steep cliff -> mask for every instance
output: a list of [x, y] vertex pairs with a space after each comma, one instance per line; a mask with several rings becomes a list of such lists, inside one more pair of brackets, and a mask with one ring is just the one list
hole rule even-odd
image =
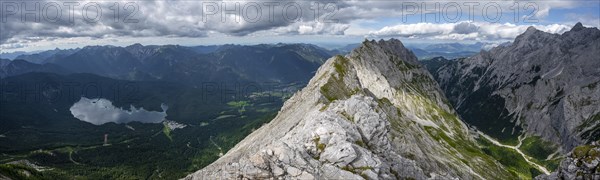
[[549, 142], [554, 142], [562, 146], [563, 152], [567, 152], [577, 145], [589, 143], [600, 139], [600, 31], [596, 28], [587, 28], [578, 23], [569, 31], [559, 35], [543, 32], [531, 27], [525, 32], [517, 37], [511, 45], [493, 48], [489, 51], [484, 51], [472, 57], [458, 60], [442, 67], [435, 72], [437, 80], [449, 99], [463, 119], [469, 124], [497, 138], [509, 141], [524, 133], [530, 136], [539, 136]]

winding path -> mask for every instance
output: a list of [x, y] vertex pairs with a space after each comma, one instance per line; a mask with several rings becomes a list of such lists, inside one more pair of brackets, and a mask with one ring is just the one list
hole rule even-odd
[[525, 160], [526, 162], [540, 170], [545, 174], [548, 175], [550, 174], [550, 171], [549, 171], [544, 167], [536, 163], [529, 160], [531, 157], [528, 156], [521, 151], [518, 147], [520, 147], [521, 144], [523, 139], [519, 137], [519, 142], [517, 146], [513, 146], [502, 144], [491, 137], [483, 133], [478, 131], [479, 135], [485, 138], [494, 144], [498, 146], [499, 146], [512, 149], [519, 153]]
[[212, 144], [219, 149], [220, 153], [219, 156], [223, 156], [223, 154], [224, 154], [222, 149], [217, 143], [212, 140], [213, 136], [209, 136], [211, 137], [209, 138]]

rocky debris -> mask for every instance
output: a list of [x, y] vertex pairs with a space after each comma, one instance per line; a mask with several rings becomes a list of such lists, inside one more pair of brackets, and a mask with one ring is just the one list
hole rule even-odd
[[348, 55], [333, 57], [320, 67], [316, 74], [305, 88], [298, 92], [287, 101], [274, 119], [248, 136], [219, 159], [205, 168], [187, 176], [185, 179], [380, 179], [480, 179], [495, 177], [513, 177], [504, 167], [485, 154], [478, 148], [467, 127], [459, 120], [430, 74], [419, 64], [414, 54], [405, 48], [400, 41], [393, 39], [389, 41], [365, 41]]
[[456, 61], [440, 68], [435, 76], [447, 96], [463, 119], [470, 124], [497, 138], [514, 137], [520, 134], [521, 129], [527, 134], [539, 136], [548, 141], [562, 145], [563, 152], [568, 152], [575, 146], [597, 140], [600, 136], [600, 87], [600, 31], [596, 28], [587, 28], [578, 23], [571, 30], [560, 35], [543, 32], [531, 27], [525, 32], [517, 37], [511, 45], [495, 47], [489, 51], [484, 51], [472, 57]]
[[579, 146], [573, 149], [561, 163], [556, 172], [554, 172], [550, 175], [541, 175], [535, 178], [538, 180], [544, 180], [567, 179], [574, 179], [580, 180], [585, 179], [596, 180], [600, 180], [600, 141], [592, 143], [591, 145], [585, 145]]

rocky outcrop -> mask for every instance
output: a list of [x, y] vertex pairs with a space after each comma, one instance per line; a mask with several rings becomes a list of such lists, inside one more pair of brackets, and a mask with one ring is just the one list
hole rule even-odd
[[542, 32], [531, 27], [525, 32], [517, 37], [511, 45], [493, 48], [489, 51], [484, 51], [472, 57], [456, 61], [437, 70], [437, 79], [447, 96], [465, 121], [490, 135], [500, 139], [514, 139], [523, 132], [532, 135], [541, 136], [545, 140], [562, 145], [563, 152], [567, 152], [578, 145], [592, 142], [600, 138], [600, 60], [600, 31], [596, 28], [587, 28], [578, 23], [571, 30], [560, 35]]
[[299, 179], [475, 179], [516, 178], [501, 165], [485, 154], [478, 148], [467, 127], [459, 120], [430, 74], [419, 64], [413, 53], [406, 49], [400, 41], [393, 39], [389, 41], [365, 41], [348, 55], [333, 57], [320, 67], [316, 74], [305, 88], [286, 101], [279, 113], [272, 121], [252, 133], [212, 164], [188, 176], [184, 179], [265, 179], [270, 178]]
[[581, 179], [600, 180], [600, 141], [591, 143], [590, 145], [584, 145], [574, 148], [572, 152], [568, 153], [566, 158], [562, 161], [556, 172], [549, 175], [542, 175], [535, 178], [538, 180], [545, 180], [568, 179]]

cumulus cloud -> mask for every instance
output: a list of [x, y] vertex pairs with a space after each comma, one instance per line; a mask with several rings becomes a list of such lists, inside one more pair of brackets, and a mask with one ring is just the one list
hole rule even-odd
[[323, 34], [340, 35], [344, 35], [345, 30], [349, 29], [349, 25], [345, 24], [330, 23], [314, 22], [300, 22], [296, 23], [283, 27], [276, 28], [270, 31], [279, 35], [312, 35]]
[[[3, 3], [3, 8], [8, 9], [3, 15], [3, 23], [0, 23], [0, 44], [29, 37], [56, 37], [60, 38], [77, 37], [91, 37], [100, 38], [125, 36], [130, 37], [204, 37], [211, 32], [216, 32], [234, 36], [244, 36], [255, 32], [290, 26], [299, 34], [329, 34], [331, 29], [334, 34], [339, 34], [344, 28], [340, 26], [323, 25], [323, 21], [332, 14], [326, 12], [327, 4], [304, 1], [166, 1], [134, 1], [116, 0], [114, 1], [77, 1], [77, 4], [63, 4], [72, 2], [52, 1], [16, 1]], [[37, 8], [37, 13], [22, 16], [21, 12], [25, 9], [33, 9]], [[314, 8], [323, 9], [320, 13], [315, 13]], [[114, 9], [119, 8], [118, 14]], [[60, 11], [53, 7], [59, 7]]]
[[8, 44], [1, 44], [0, 47], [2, 49], [13, 49], [27, 47], [27, 44], [15, 43], [12, 43]]
[[468, 22], [462, 22], [455, 25], [454, 24], [453, 31], [451, 32], [459, 34], [469, 34], [477, 32], [479, 30], [479, 26], [476, 25], [472, 23]]
[[[442, 12], [451, 14], [460, 11], [462, 17], [461, 22], [467, 20], [470, 13], [465, 3], [447, 0], [431, 1], [382, 1], [378, 0], [360, 1], [333, 1], [329, 3], [318, 1], [301, 1], [297, 0], [281, 1], [250, 1], [246, 0], [234, 1], [219, 0], [209, 1], [180, 1], [164, 0], [142, 1], [113, 0], [107, 1], [76, 1], [72, 2], [51, 0], [29, 1], [8, 0], [2, 2], [2, 23], [0, 23], [0, 43], [5, 49], [23, 47], [28, 43], [60, 41], [71, 38], [112, 39], [157, 37], [164, 38], [197, 38], [221, 36], [252, 36], [257, 34], [270, 35], [346, 35], [348, 30], [352, 31], [364, 29], [372, 30], [370, 26], [359, 25], [356, 21], [379, 21], [388, 18], [404, 22], [405, 16], [418, 17], [424, 13]], [[413, 22], [413, 26], [408, 25], [402, 28], [388, 25], [394, 21], [386, 21], [388, 27], [380, 29], [372, 35], [391, 35], [418, 38], [424, 36], [436, 39], [464, 39], [493, 38], [494, 36], [482, 32], [484, 28], [478, 24], [458, 22], [454, 21], [443, 24], [430, 24]], [[531, 17], [540, 20], [547, 17], [553, 8], [578, 8], [594, 1], [570, 1], [546, 0], [544, 1], [518, 1], [468, 2], [477, 4], [473, 16], [480, 16], [484, 13], [481, 9], [492, 3], [508, 13], [517, 2], [521, 10], [526, 5], [532, 4], [538, 9]], [[27, 15], [23, 17], [21, 11], [37, 7], [39, 11], [36, 16]], [[61, 9], [61, 16], [54, 16], [55, 8], [48, 5], [55, 5]], [[462, 9], [443, 9], [447, 5], [458, 5]], [[416, 14], [410, 15], [414, 6], [418, 7]], [[96, 8], [101, 8], [101, 16], [97, 16]], [[70, 10], [66, 3], [76, 3]], [[431, 28], [429, 29], [403, 29], [413, 28]], [[376, 25], [377, 29], [384, 25]], [[506, 32], [513, 36], [513, 32]], [[39, 19], [34, 22], [34, 17]]]
[[[376, 37], [408, 37], [426, 39], [451, 40], [476, 40], [480, 41], [485, 40], [501, 41], [512, 40], [518, 35], [526, 31], [529, 26], [527, 25], [517, 25], [508, 23], [502, 24], [497, 23], [477, 22], [463, 21], [465, 22], [435, 24], [431, 23], [402, 24], [393, 26], [387, 26], [378, 30], [369, 32], [369, 36]], [[542, 31], [560, 34], [570, 29], [570, 26], [558, 24], [553, 24], [549, 25], [534, 25], [534, 27]]]
[[149, 111], [142, 108], [136, 108], [131, 106], [129, 110], [113, 106], [112, 102], [106, 99], [101, 98], [97, 99], [90, 99], [83, 97], [70, 108], [70, 110], [73, 116], [79, 120], [91, 123], [95, 125], [100, 125], [111, 122], [119, 124], [124, 124], [135, 121], [145, 123], [159, 123], [165, 120], [167, 107], [165, 104], [161, 105], [163, 112]]

